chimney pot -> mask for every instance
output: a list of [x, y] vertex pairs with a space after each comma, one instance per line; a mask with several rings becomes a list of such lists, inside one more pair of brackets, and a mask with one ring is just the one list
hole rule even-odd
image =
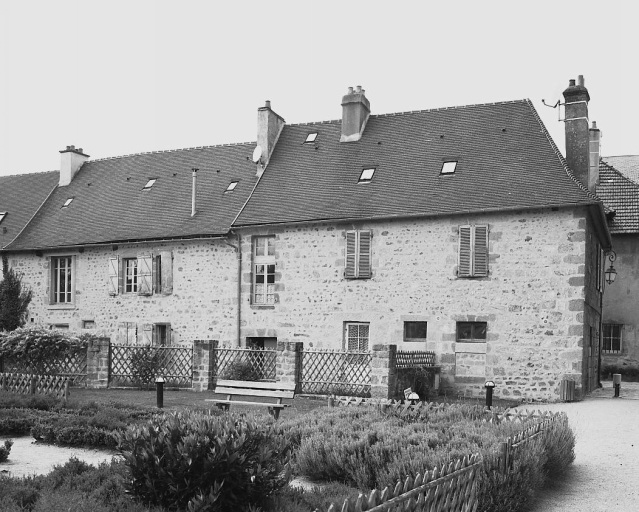
[[266, 100], [265, 103], [265, 107], [270, 109], [271, 108], [271, 104], [270, 100]]
[[353, 87], [348, 87], [348, 94], [353, 94]]
[[585, 87], [585, 84], [583, 75], [578, 75], [577, 84], [582, 87]]
[[570, 79], [569, 82], [569, 87], [571, 87], [575, 86], [575, 79]]
[[596, 121], [592, 121], [592, 129], [598, 129], [597, 126]]
[[358, 85], [356, 90], [357, 90], [358, 93], [361, 93], [362, 91], [362, 86], [360, 85]]

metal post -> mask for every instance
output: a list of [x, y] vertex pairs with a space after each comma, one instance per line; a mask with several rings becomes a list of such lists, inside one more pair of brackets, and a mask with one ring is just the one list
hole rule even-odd
[[160, 376], [156, 378], [156, 385], [157, 403], [157, 407], [159, 408], [163, 408], [163, 388], [165, 380], [162, 376]]
[[486, 395], [486, 407], [491, 410], [492, 404], [493, 390], [496, 384], [492, 381], [488, 381], [485, 383]]
[[621, 374], [613, 374], [613, 383], [615, 392], [614, 397], [617, 398], [620, 396]]

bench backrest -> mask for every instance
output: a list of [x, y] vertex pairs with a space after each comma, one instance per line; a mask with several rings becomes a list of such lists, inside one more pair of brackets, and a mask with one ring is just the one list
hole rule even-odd
[[269, 397], [294, 398], [294, 394], [296, 386], [295, 383], [275, 382], [244, 381], [232, 380], [221, 380], [217, 381], [214, 392], [221, 394], [243, 394], [257, 396]]

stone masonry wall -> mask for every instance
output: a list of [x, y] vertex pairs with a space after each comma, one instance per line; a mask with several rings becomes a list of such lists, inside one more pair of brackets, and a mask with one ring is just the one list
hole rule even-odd
[[[442, 369], [442, 386], [453, 392], [468, 391], [477, 395], [484, 393], [483, 383], [488, 379], [496, 382], [495, 396], [536, 399], [558, 399], [559, 382], [568, 376], [580, 383], [583, 348], [587, 212], [583, 211], [547, 209], [529, 212], [502, 213], [421, 220], [384, 221], [337, 225], [317, 225], [241, 231], [242, 261], [242, 311], [241, 338], [260, 336], [276, 337], [278, 342], [303, 341], [304, 347], [338, 349], [344, 348], [344, 327], [346, 322], [366, 322], [370, 324], [369, 346], [396, 344], [398, 350], [433, 350]], [[457, 277], [458, 225], [469, 224], [489, 224], [489, 274], [488, 278], [466, 279]], [[271, 305], [251, 305], [252, 276], [251, 241], [254, 234], [275, 236], [275, 303]], [[372, 231], [372, 279], [344, 280], [345, 232], [349, 229], [368, 229]], [[486, 343], [456, 343], [456, 325], [457, 321], [486, 321], [488, 326]], [[413, 321], [427, 321], [427, 342], [403, 342], [403, 323]]]
[[[24, 282], [35, 292], [29, 310], [28, 325], [68, 325], [70, 330], [81, 332], [85, 321], [92, 321], [94, 332], [107, 336], [116, 343], [123, 322], [141, 329], [144, 324], [170, 324], [173, 344], [188, 346], [196, 339], [219, 340], [220, 344], [237, 345], [237, 253], [233, 248], [219, 240], [127, 245], [119, 245], [115, 251], [111, 246], [64, 252], [45, 252], [40, 257], [30, 252], [9, 255], [9, 264], [24, 275]], [[173, 292], [168, 295], [157, 294], [142, 296], [133, 293], [111, 296], [108, 289], [109, 269], [109, 257], [131, 257], [138, 254], [171, 250], [173, 257]], [[75, 290], [75, 304], [59, 306], [49, 304], [50, 268], [49, 255], [74, 254]]]

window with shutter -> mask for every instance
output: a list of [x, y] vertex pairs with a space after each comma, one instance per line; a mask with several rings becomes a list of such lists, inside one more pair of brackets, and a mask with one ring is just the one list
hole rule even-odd
[[161, 288], [161, 293], [164, 295], [170, 295], [173, 291], [173, 255], [171, 251], [160, 251], [158, 258], [159, 266], [158, 264], [159, 269]]
[[149, 254], [143, 254], [139, 256], [138, 255], [137, 268], [138, 287], [137, 292], [138, 294], [147, 296], [152, 294], [153, 286], [152, 272], [153, 264], [153, 257]]
[[348, 279], [369, 279], [372, 275], [372, 233], [369, 231], [346, 231], [346, 252], [344, 278]]
[[140, 344], [144, 346], [151, 346], [153, 339], [153, 324], [143, 324], [142, 329], [140, 333], [141, 335]]
[[488, 273], [488, 226], [484, 225], [467, 225], [459, 227], [458, 277], [486, 277]]
[[115, 257], [109, 259], [109, 269], [108, 284], [109, 294], [113, 296], [117, 295], [120, 291], [119, 287], [120, 277], [120, 265], [119, 258]]
[[138, 289], [138, 262], [137, 258], [124, 258], [123, 261], [123, 267], [122, 272], [124, 280], [124, 285], [123, 289], [124, 293], [137, 293]]
[[253, 291], [252, 295], [254, 304], [272, 305], [276, 303], [275, 284], [275, 270], [276, 266], [275, 253], [275, 238], [271, 236], [258, 236], [253, 238], [253, 274], [252, 279]]

